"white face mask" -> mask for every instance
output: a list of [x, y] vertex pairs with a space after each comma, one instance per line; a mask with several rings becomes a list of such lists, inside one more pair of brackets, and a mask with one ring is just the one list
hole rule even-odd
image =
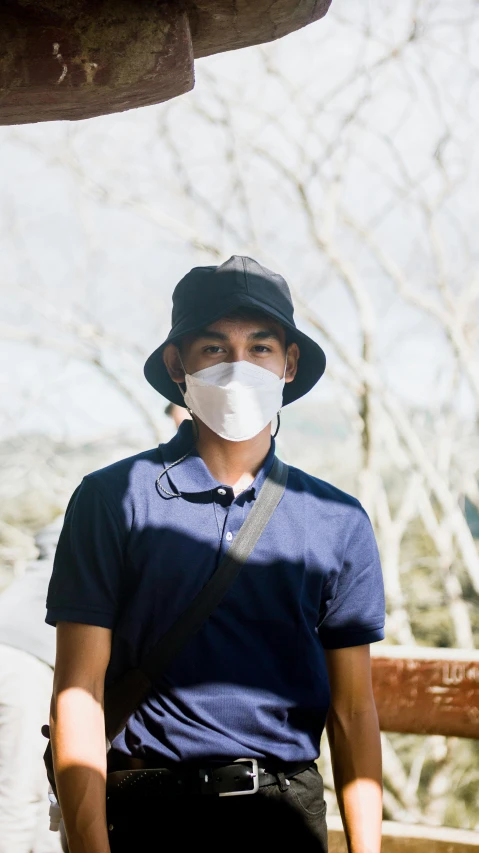
[[267, 424], [271, 422], [282, 406], [282, 395], [285, 382], [286, 363], [284, 375], [280, 378], [269, 370], [246, 361], [238, 361], [230, 363], [223, 362], [191, 374], [185, 372], [186, 392], [184, 396], [185, 403], [197, 417], [219, 436], [230, 441], [242, 441], [250, 439], [260, 433]]

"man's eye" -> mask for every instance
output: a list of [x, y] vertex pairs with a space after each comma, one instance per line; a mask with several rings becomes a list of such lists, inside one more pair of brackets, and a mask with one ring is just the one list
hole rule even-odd
[[205, 352], [212, 354], [217, 354], [221, 352], [222, 352], [222, 347], [213, 345], [209, 345], [211, 346], [206, 347], [204, 351]]
[[270, 348], [264, 345], [258, 345], [254, 347], [254, 351], [258, 353], [267, 353], [271, 351]]

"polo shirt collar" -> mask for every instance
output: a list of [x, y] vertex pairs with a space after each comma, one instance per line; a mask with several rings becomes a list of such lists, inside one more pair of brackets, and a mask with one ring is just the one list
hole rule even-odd
[[[182, 494], [198, 494], [215, 490], [224, 485], [215, 479], [198, 453], [195, 447], [190, 454], [181, 462], [170, 470], [166, 476], [174, 490]], [[178, 460], [188, 452], [192, 446], [194, 441], [191, 421], [186, 420], [181, 423], [176, 434], [168, 443], [160, 445], [159, 450], [164, 466], [167, 467]], [[275, 453], [275, 442], [272, 438], [269, 451], [251, 486], [245, 491], [254, 493], [252, 497], [256, 497], [268, 474], [273, 464]]]

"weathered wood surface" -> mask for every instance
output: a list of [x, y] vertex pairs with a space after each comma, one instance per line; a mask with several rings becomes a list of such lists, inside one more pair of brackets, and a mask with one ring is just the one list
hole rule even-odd
[[332, 0], [222, 0], [76, 0], [3, 0], [0, 4], [0, 125], [64, 119], [81, 119], [161, 102], [185, 93], [194, 86], [194, 58], [273, 40], [324, 17]]
[[415, 734], [437, 734], [473, 738], [479, 738], [479, 651], [448, 649], [429, 649], [418, 647], [383, 646], [379, 644], [372, 648], [373, 685], [381, 730]]
[[333, 0], [258, 0], [257, 0], [195, 0], [190, 5], [189, 13], [195, 59], [216, 53], [267, 42], [280, 38], [325, 16]]
[[0, 5], [0, 124], [9, 124], [62, 119], [80, 119], [160, 102], [190, 90], [194, 86], [192, 42], [187, 14], [150, 0], [135, 3], [130, 0], [88, 0], [68, 3], [57, 0], [30, 2], [8, 0]]
[[[432, 827], [421, 825], [409, 825], [387, 821], [383, 822], [382, 853], [479, 853], [479, 833], [442, 827]], [[340, 818], [332, 815], [328, 820], [329, 853], [348, 853]]]

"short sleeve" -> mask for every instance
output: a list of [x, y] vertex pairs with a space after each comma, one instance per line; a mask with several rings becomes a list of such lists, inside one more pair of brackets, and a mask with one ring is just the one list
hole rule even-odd
[[125, 534], [119, 519], [108, 505], [91, 477], [87, 477], [73, 494], [67, 509], [63, 528], [58, 543], [47, 599], [47, 623], [54, 625], [60, 621], [76, 622], [108, 628], [113, 628], [118, 610], [123, 572], [123, 559]]
[[369, 644], [384, 639], [385, 605], [383, 580], [378, 549], [370, 521], [365, 511], [359, 506], [355, 511], [357, 515], [345, 551], [343, 561], [332, 596], [326, 604], [324, 613], [318, 627], [318, 634], [324, 648], [329, 649]]

